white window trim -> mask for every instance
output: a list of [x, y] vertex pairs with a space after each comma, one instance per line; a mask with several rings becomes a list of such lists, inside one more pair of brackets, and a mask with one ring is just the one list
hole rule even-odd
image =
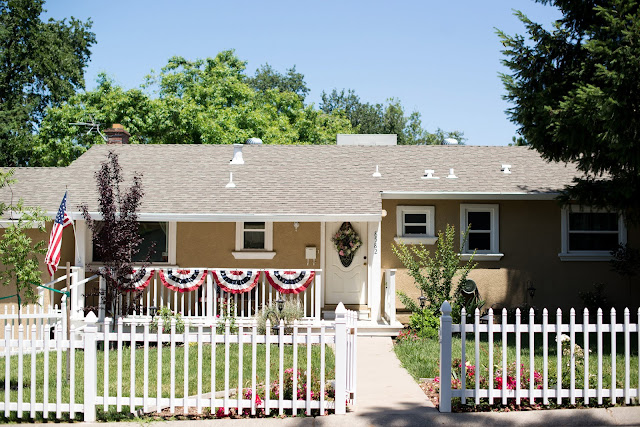
[[[176, 262], [177, 222], [173, 221], [168, 222], [167, 237], [168, 262], [152, 262], [149, 264], [156, 266], [175, 266]], [[92, 233], [87, 229], [85, 240], [86, 259], [88, 264], [96, 266], [104, 265], [102, 263], [93, 261], [93, 254]], [[161, 223], [166, 221], [157, 221]]]
[[[475, 261], [500, 261], [504, 255], [499, 249], [499, 204], [460, 204], [460, 231], [461, 235], [460, 240], [460, 259], [467, 262], [472, 256]], [[468, 238], [463, 246], [464, 234], [469, 224], [467, 217], [468, 212], [488, 212], [491, 214], [490, 250], [476, 250], [478, 251], [469, 250], [468, 243]]]
[[273, 222], [269, 222], [265, 221], [265, 250], [248, 249], [244, 249], [244, 221], [236, 221], [236, 238], [235, 249], [232, 253], [235, 259], [273, 259], [277, 253], [273, 251]]
[[[419, 244], [432, 245], [437, 242], [437, 236], [435, 236], [435, 206], [397, 206], [396, 211], [396, 235], [394, 239], [396, 243], [411, 244]], [[427, 217], [427, 234], [423, 236], [404, 236], [404, 213], [424, 213]]]
[[[576, 250], [572, 251], [569, 250], [569, 214], [573, 212], [607, 212], [606, 210], [587, 207], [582, 207], [578, 205], [570, 205], [562, 208], [561, 215], [561, 251], [558, 255], [561, 261], [608, 261], [612, 259], [611, 251], [580, 251]], [[622, 215], [618, 215], [618, 244], [626, 244], [627, 240], [627, 230]]]

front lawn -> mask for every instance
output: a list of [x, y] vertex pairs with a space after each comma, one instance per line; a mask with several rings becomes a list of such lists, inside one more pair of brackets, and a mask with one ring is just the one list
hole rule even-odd
[[[419, 339], [407, 339], [396, 341], [394, 348], [397, 356], [407, 371], [417, 380], [421, 378], [433, 378], [439, 376], [439, 365], [440, 351], [438, 339]], [[548, 381], [549, 388], [555, 387], [557, 375], [557, 363], [555, 334], [549, 334]], [[609, 334], [604, 334], [603, 369], [603, 388], [611, 388], [611, 361], [610, 338]], [[623, 388], [625, 371], [624, 356], [624, 344], [622, 334], [619, 334], [617, 341], [618, 345], [616, 356], [616, 383], [618, 388]], [[597, 384], [597, 349], [595, 343], [595, 334], [591, 334], [590, 341], [589, 365], [590, 369], [590, 382], [591, 388], [595, 388]], [[637, 345], [632, 345], [632, 354], [630, 360], [630, 388], [638, 388], [638, 358]], [[535, 359], [534, 367], [541, 375], [543, 372], [543, 358], [542, 335], [536, 334], [534, 355]], [[481, 334], [480, 353], [480, 366], [485, 373], [489, 363], [487, 333]], [[529, 366], [529, 351], [528, 334], [522, 334], [521, 362], [524, 366], [525, 374], [528, 378]], [[494, 336], [494, 377], [497, 370], [502, 368], [502, 343], [500, 337]], [[475, 365], [475, 343], [473, 337], [468, 336], [466, 342], [466, 359], [471, 365]], [[507, 345], [507, 357], [508, 365], [516, 361], [516, 355], [515, 338], [511, 333]], [[576, 359], [576, 389], [583, 388], [584, 369], [581, 360]], [[452, 347], [453, 359], [461, 359], [461, 343], [460, 334], [452, 338]], [[563, 356], [563, 386], [567, 389], [570, 370], [568, 365], [569, 357]], [[580, 334], [576, 334], [576, 343], [581, 345], [582, 341], [578, 339]]]

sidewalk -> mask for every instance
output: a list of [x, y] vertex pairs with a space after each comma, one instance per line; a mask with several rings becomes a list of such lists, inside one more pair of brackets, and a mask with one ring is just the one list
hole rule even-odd
[[[416, 382], [412, 378], [401, 366], [393, 351], [391, 338], [359, 337], [357, 351], [358, 364], [357, 379], [357, 398], [355, 411], [342, 416], [333, 415], [313, 418], [228, 419], [193, 421], [161, 421], [158, 425], [162, 427], [221, 426], [251, 427], [258, 426], [288, 427], [295, 426], [334, 426], [357, 427], [380, 426], [399, 426], [454, 425], [458, 427], [491, 425], [490, 427], [551, 425], [558, 426], [640, 426], [640, 407], [626, 407], [586, 409], [569, 409], [511, 412], [441, 414], [427, 398]], [[141, 427], [140, 423], [108, 423], [118, 427]], [[107, 423], [96, 423], [95, 427], [104, 427]], [[143, 424], [157, 424], [144, 421]]]

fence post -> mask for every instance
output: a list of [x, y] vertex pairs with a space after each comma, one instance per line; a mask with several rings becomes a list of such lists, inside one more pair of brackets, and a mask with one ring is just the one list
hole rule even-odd
[[451, 412], [451, 379], [452, 335], [452, 328], [451, 307], [447, 300], [441, 305], [440, 332], [440, 402], [439, 408], [440, 412]]
[[86, 325], [84, 335], [84, 422], [94, 422], [96, 419], [96, 410], [97, 380], [97, 351], [96, 347], [97, 335], [97, 318], [93, 312], [90, 312], [85, 318]]
[[324, 292], [323, 287], [324, 285], [322, 279], [322, 270], [316, 270], [315, 274], [314, 291], [315, 292], [314, 301], [315, 306], [314, 309], [314, 316], [316, 321], [320, 321], [321, 317], [321, 311], [322, 305], [321, 301], [323, 292]]
[[346, 394], [347, 374], [346, 370], [347, 360], [347, 322], [346, 316], [348, 312], [341, 301], [335, 311], [335, 415], [341, 415], [346, 414]]

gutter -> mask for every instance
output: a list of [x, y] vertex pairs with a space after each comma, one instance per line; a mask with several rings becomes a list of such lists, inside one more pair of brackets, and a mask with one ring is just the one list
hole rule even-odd
[[[380, 222], [382, 218], [381, 214], [195, 214], [173, 213], [142, 213], [137, 214], [140, 221], [155, 221], [164, 222], [168, 221], [189, 222], [236, 222], [240, 221], [269, 222], [375, 222]], [[74, 220], [82, 220], [83, 218], [80, 212], [71, 212], [67, 214]], [[97, 212], [89, 212], [92, 218], [98, 220], [102, 219], [102, 215]], [[57, 212], [47, 214], [51, 214], [55, 215]]]
[[402, 191], [381, 191], [381, 199], [435, 199], [442, 200], [446, 199], [451, 200], [554, 200], [562, 193], [558, 192], [538, 193], [514, 192], [424, 192]]

